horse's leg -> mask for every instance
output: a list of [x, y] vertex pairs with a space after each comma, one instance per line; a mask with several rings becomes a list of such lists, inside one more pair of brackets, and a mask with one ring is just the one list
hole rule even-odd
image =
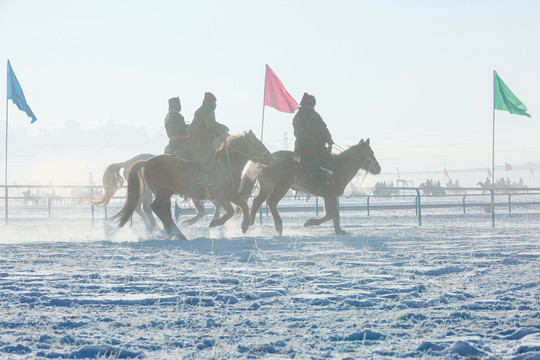
[[333, 218], [332, 215], [334, 211], [334, 207], [335, 207], [335, 211], [337, 214], [337, 199], [333, 198], [324, 198], [324, 206], [325, 212], [324, 216], [323, 216], [319, 218], [311, 218], [307, 220], [304, 224], [305, 227], [313, 226], [317, 226]]
[[197, 211], [196, 215], [190, 218], [183, 221], [182, 222], [182, 226], [190, 226], [192, 225], [205, 215], [205, 213], [204, 202], [200, 200], [193, 200], [194, 205]]
[[267, 200], [267, 203], [272, 215], [274, 222], [275, 228], [279, 236], [283, 235], [282, 234], [283, 230], [282, 220], [277, 209], [277, 206], [279, 202], [286, 194], [290, 187], [285, 184], [280, 187], [276, 187]]
[[[243, 233], [245, 233], [249, 227], [251, 223], [250, 217], [249, 208], [246, 201], [244, 199], [239, 193], [235, 192], [231, 192], [230, 196], [231, 195], [232, 195], [229, 199], [230, 201], [239, 207], [242, 211], [243, 218], [241, 226]], [[232, 214], [234, 215], [234, 210], [233, 208]]]
[[214, 211], [213, 215], [212, 220], [218, 219], [220, 216], [221, 209], [222, 207], [220, 203], [217, 200], [213, 199], [211, 200], [210, 200], [214, 206]]
[[162, 222], [166, 232], [173, 237], [176, 237], [180, 240], [186, 240], [186, 238], [181, 232], [174, 222], [172, 218], [171, 209], [171, 196], [160, 197], [157, 193], [156, 197], [151, 206], [151, 207], [154, 212]]
[[259, 180], [259, 186], [260, 186], [258, 195], [253, 199], [252, 206], [250, 212], [250, 225], [254, 225], [257, 213], [257, 212], [262, 204], [267, 200], [274, 190], [274, 186], [273, 183]]
[[339, 235], [344, 235], [348, 234], [340, 226], [339, 214], [337, 208], [337, 198], [333, 197], [324, 197], [324, 203], [325, 215], [322, 217], [317, 219], [317, 218], [307, 220], [304, 226], [314, 226], [319, 225], [331, 219], [334, 225], [335, 233]]
[[210, 200], [214, 206], [214, 212], [212, 220], [213, 219], [217, 219], [220, 215], [221, 207], [222, 207], [218, 201], [213, 199], [211, 200]]
[[153, 195], [150, 189], [146, 187], [142, 197], [142, 210], [144, 215], [143, 218], [145, 220], [145, 224], [148, 232], [151, 233], [157, 229], [158, 227], [152, 211], [151, 206], [153, 198]]
[[216, 200], [223, 208], [225, 210], [225, 214], [221, 217], [215, 218], [210, 222], [209, 227], [214, 227], [223, 225], [223, 224], [233, 216], [234, 212], [234, 210], [232, 206], [229, 201], [221, 199], [220, 200]]

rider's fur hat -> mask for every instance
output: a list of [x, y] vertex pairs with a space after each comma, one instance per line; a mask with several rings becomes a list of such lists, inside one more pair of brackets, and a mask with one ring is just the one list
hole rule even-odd
[[174, 110], [179, 111], [181, 110], [181, 105], [179, 97], [173, 97], [175, 98], [171, 98], [168, 100], [169, 106], [169, 108]]
[[314, 96], [307, 93], [304, 93], [303, 97], [300, 103], [300, 105], [304, 106], [305, 105], [315, 106], [316, 102], [316, 100]]
[[215, 96], [210, 92], [205, 92], [204, 100], [207, 101], [215, 101], [217, 100]]

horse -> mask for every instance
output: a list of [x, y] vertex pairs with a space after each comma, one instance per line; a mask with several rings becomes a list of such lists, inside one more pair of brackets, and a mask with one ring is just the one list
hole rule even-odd
[[273, 156], [251, 130], [239, 135], [229, 137], [216, 153], [216, 164], [208, 171], [206, 181], [200, 181], [199, 176], [200, 163], [185, 163], [174, 156], [166, 154], [155, 156], [148, 160], [140, 160], [131, 167], [128, 179], [127, 197], [122, 208], [114, 217], [119, 227], [123, 227], [130, 219], [139, 200], [142, 187], [141, 180], [149, 186], [155, 197], [150, 207], [162, 222], [166, 232], [172, 237], [182, 240], [187, 239], [173, 221], [171, 211], [171, 196], [175, 194], [183, 195], [197, 201], [209, 199], [214, 200], [225, 209], [226, 213], [221, 217], [213, 219], [210, 223], [210, 227], [222, 225], [233, 216], [234, 211], [231, 202], [241, 207], [244, 217], [241, 227], [244, 234], [250, 224], [249, 211], [246, 201], [237, 192], [241, 172], [248, 160], [269, 164], [273, 161]]
[[[147, 160], [155, 156], [155, 155], [143, 153], [135, 156], [123, 162], [110, 164], [106, 169], [102, 178], [104, 193], [95, 199], [88, 200], [88, 203], [95, 206], [102, 207], [107, 206], [114, 195], [124, 184], [124, 179], [128, 179], [130, 169], [132, 165], [141, 160]], [[149, 233], [153, 232], [157, 227], [157, 223], [152, 213], [151, 206], [153, 195], [149, 187], [145, 186], [144, 191], [135, 209], [136, 213], [144, 220], [146, 228]], [[124, 169], [121, 176], [120, 173], [120, 169]]]
[[356, 175], [360, 168], [372, 174], [380, 174], [381, 168], [370, 146], [370, 139], [362, 141], [337, 155], [332, 155], [333, 168], [332, 183], [319, 189], [315, 189], [308, 184], [306, 166], [299, 162], [297, 155], [290, 151], [279, 151], [274, 153], [275, 161], [265, 168], [253, 163], [251, 170], [246, 170], [239, 192], [244, 196], [250, 192], [255, 180], [253, 176], [259, 172], [253, 170], [257, 165], [261, 169], [258, 178], [259, 184], [259, 192], [253, 201], [250, 213], [250, 225], [254, 224], [257, 212], [260, 206], [266, 201], [273, 217], [276, 231], [281, 236], [283, 231], [282, 220], [277, 210], [277, 205], [290, 188], [324, 198], [325, 215], [319, 218], [312, 218], [307, 220], [303, 226], [314, 226], [319, 225], [331, 219], [333, 223], [336, 234], [347, 234], [340, 226], [337, 205], [337, 198], [343, 195], [345, 187]]

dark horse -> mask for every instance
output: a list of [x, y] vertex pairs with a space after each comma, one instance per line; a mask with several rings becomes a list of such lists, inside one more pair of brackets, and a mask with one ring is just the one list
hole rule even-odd
[[[266, 199], [273, 217], [276, 230], [280, 236], [283, 230], [282, 220], [277, 210], [278, 203], [284, 196], [290, 188], [324, 198], [325, 216], [318, 218], [314, 218], [307, 220], [304, 226], [312, 226], [319, 225], [331, 219], [333, 223], [336, 234], [347, 234], [340, 226], [337, 205], [337, 198], [342, 196], [346, 186], [356, 175], [360, 168], [374, 174], [379, 174], [381, 170], [380, 166], [371, 148], [369, 139], [362, 141], [337, 155], [333, 155], [333, 167], [332, 184], [321, 189], [312, 189], [308, 184], [305, 167], [300, 163], [293, 152], [287, 151], [274, 152], [275, 160], [271, 165], [262, 168], [258, 177], [260, 189], [252, 205], [250, 215], [251, 225], [255, 222], [256, 215], [259, 208]], [[253, 186], [254, 178], [250, 179], [242, 179], [242, 184], [240, 192], [245, 194], [250, 192], [249, 186]], [[257, 174], [257, 171], [246, 170], [246, 176]], [[255, 168], [259, 164], [251, 164]], [[246, 190], [246, 184], [250, 184]]]
[[138, 203], [143, 186], [141, 179], [149, 186], [155, 196], [151, 206], [154, 212], [162, 222], [165, 230], [172, 236], [181, 239], [186, 239], [172, 219], [171, 208], [171, 196], [175, 194], [183, 195], [196, 201], [200, 200], [213, 199], [227, 211], [222, 217], [213, 219], [210, 223], [210, 227], [222, 225], [233, 216], [234, 212], [231, 202], [241, 207], [244, 215], [242, 230], [246, 231], [250, 224], [248, 207], [246, 202], [237, 191], [242, 170], [248, 160], [269, 164], [274, 158], [263, 144], [251, 131], [239, 135], [229, 137], [216, 154], [217, 163], [208, 173], [206, 181], [201, 182], [199, 178], [199, 172], [200, 165], [196, 163], [185, 163], [179, 160], [173, 155], [159, 155], [145, 161], [139, 161], [132, 166], [128, 180], [127, 196], [123, 207], [115, 217], [120, 227], [124, 226], [130, 219]]
[[[124, 179], [128, 180], [129, 174], [129, 170], [133, 164], [140, 160], [147, 160], [155, 155], [150, 154], [139, 154], [123, 162], [110, 164], [106, 169], [102, 178], [104, 193], [97, 198], [88, 200], [88, 203], [95, 206], [102, 207], [107, 206], [114, 195], [124, 184]], [[152, 213], [151, 206], [153, 198], [151, 190], [145, 185], [145, 190], [140, 198], [135, 210], [145, 222], [146, 228], [149, 233], [155, 230], [157, 226], [156, 221]], [[124, 169], [121, 175], [120, 173], [120, 169]]]

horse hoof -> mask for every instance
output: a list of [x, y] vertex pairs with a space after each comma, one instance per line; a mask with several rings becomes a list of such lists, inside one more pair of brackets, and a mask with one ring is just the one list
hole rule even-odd
[[246, 225], [242, 224], [241, 228], [243, 233], [245, 234], [246, 233], [248, 228], [249, 228], [249, 225]]
[[171, 235], [171, 239], [182, 240], [187, 240], [187, 239], [183, 233], [179, 232], [175, 232], [175, 233]]
[[278, 235], [278, 236], [282, 236], [283, 231], [283, 227], [281, 226], [276, 226], [275, 229], [276, 227], [276, 231]]
[[313, 223], [311, 219], [309, 219], [304, 223], [304, 227], [314, 226], [313, 225]]
[[209, 225], [210, 228], [218, 226], [217, 222], [214, 220], [212, 220]]
[[349, 235], [347, 232], [341, 229], [340, 229], [336, 231], [336, 234], [339, 235]]

